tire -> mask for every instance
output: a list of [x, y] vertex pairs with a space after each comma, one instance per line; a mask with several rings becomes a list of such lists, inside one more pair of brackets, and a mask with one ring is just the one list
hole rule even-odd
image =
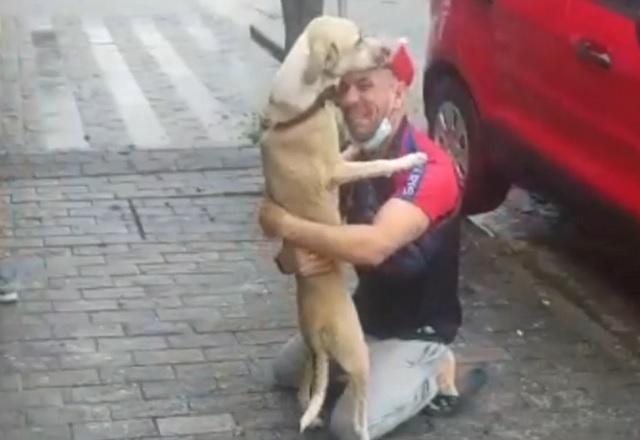
[[[425, 101], [424, 106], [429, 127], [429, 136], [444, 147], [455, 158], [461, 172], [464, 190], [462, 208], [463, 214], [468, 215], [491, 211], [496, 208], [504, 201], [511, 184], [492, 166], [485, 138], [482, 136], [478, 113], [474, 102], [466, 88], [461, 82], [450, 76], [443, 74], [436, 76], [434, 83], [425, 92]], [[445, 120], [444, 127], [456, 127], [452, 129], [444, 129], [441, 117]], [[465, 135], [461, 134], [460, 127], [463, 127]]]

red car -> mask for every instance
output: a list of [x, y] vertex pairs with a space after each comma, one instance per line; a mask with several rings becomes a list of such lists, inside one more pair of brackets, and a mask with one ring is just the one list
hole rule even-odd
[[431, 24], [424, 80], [424, 103], [431, 136], [451, 151], [457, 158], [465, 177], [465, 212], [476, 213], [492, 210], [503, 201], [511, 183], [541, 190], [569, 202], [581, 202], [579, 208], [597, 206], [594, 201], [604, 202], [604, 206], [629, 215], [633, 223], [640, 222], [640, 19], [640, 0], [431, 0]]

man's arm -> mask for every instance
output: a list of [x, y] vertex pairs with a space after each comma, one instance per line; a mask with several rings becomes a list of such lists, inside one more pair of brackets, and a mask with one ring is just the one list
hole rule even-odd
[[345, 261], [355, 265], [377, 266], [399, 249], [418, 238], [429, 227], [429, 219], [422, 210], [410, 202], [393, 197], [383, 205], [370, 225], [361, 224], [349, 225], [329, 225], [313, 222], [293, 216], [271, 202], [265, 202], [261, 211], [260, 220], [264, 230], [271, 235], [277, 235], [295, 245], [319, 254]]

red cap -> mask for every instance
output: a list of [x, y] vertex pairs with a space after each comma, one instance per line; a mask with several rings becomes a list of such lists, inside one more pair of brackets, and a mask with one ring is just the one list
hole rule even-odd
[[389, 61], [389, 66], [395, 76], [399, 81], [403, 82], [408, 86], [410, 86], [413, 80], [414, 74], [414, 70], [413, 61], [409, 52], [405, 41], [401, 40], [400, 43], [395, 52], [391, 54]]

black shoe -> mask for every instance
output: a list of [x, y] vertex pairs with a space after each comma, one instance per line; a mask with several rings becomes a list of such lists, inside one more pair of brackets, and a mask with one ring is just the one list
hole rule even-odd
[[455, 415], [468, 406], [470, 402], [470, 398], [479, 392], [488, 382], [488, 375], [484, 368], [477, 367], [469, 371], [463, 381], [460, 391], [460, 395], [452, 395], [438, 394], [432, 400], [421, 412], [428, 416], [451, 416]]
[[437, 394], [433, 399], [423, 410], [423, 413], [429, 416], [450, 416], [456, 413], [460, 404], [460, 396], [454, 395]]

